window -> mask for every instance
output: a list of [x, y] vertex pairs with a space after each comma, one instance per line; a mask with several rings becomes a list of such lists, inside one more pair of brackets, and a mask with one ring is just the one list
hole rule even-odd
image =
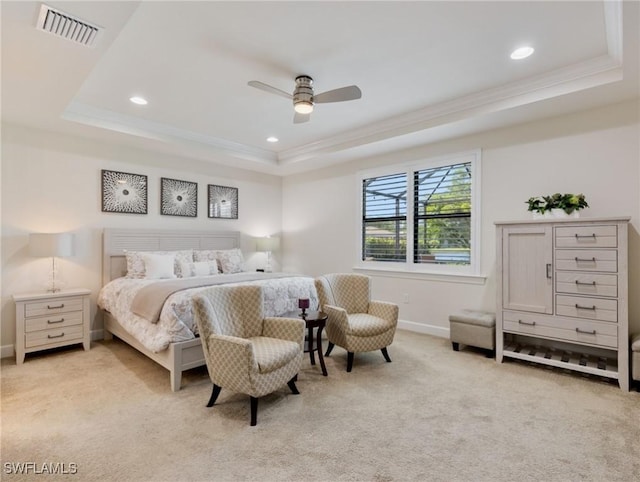
[[362, 264], [369, 268], [394, 269], [474, 274], [478, 272], [479, 266], [477, 255], [479, 251], [479, 204], [476, 194], [479, 190], [479, 175], [480, 151], [475, 151], [444, 158], [428, 160], [417, 164], [391, 167], [376, 171], [361, 173], [362, 217], [361, 256]]

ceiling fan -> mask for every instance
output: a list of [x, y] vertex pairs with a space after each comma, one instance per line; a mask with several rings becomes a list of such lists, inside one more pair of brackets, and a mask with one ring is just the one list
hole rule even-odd
[[292, 95], [284, 91], [259, 81], [249, 81], [248, 85], [264, 91], [285, 97], [292, 100], [295, 112], [293, 121], [296, 123], [302, 123], [310, 120], [310, 115], [316, 103], [327, 103], [347, 101], [359, 99], [362, 95], [361, 91], [357, 86], [353, 85], [328, 91], [315, 95], [313, 89], [313, 79], [309, 76], [305, 75], [301, 75], [295, 78], [296, 85]]

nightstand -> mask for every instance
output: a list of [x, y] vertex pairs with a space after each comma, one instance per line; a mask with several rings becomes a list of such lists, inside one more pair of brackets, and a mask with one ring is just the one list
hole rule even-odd
[[69, 345], [82, 343], [85, 350], [90, 350], [90, 305], [89, 298], [91, 291], [87, 289], [69, 289], [53, 293], [47, 292], [18, 294], [13, 296], [16, 306], [16, 364], [22, 364], [27, 353]]

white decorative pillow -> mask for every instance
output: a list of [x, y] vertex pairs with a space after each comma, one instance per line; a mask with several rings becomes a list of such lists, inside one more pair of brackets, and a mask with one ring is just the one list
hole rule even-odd
[[157, 279], [176, 278], [174, 271], [175, 255], [170, 254], [166, 255], [146, 253], [142, 253], [141, 256], [144, 262], [145, 268], [145, 279]]
[[133, 278], [140, 279], [145, 278], [145, 266], [142, 254], [174, 255], [174, 273], [179, 277], [181, 276], [180, 267], [180, 262], [193, 262], [193, 250], [167, 251], [125, 251], [125, 253], [127, 264], [127, 278]]
[[234, 249], [218, 251], [218, 261], [224, 274], [229, 274], [242, 272], [244, 269], [244, 259], [241, 250], [235, 247]]
[[188, 263], [181, 263], [181, 269], [182, 277], [186, 278], [187, 277], [204, 276], [215, 275], [219, 273], [217, 261], [204, 261]]

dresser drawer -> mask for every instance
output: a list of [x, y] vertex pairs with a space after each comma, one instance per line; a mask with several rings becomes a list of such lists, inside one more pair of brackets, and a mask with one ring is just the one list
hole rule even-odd
[[617, 250], [582, 250], [560, 249], [555, 251], [555, 256], [556, 260], [555, 265], [556, 270], [588, 271], [595, 272], [617, 272]]
[[618, 290], [618, 280], [617, 275], [609, 274], [575, 273], [573, 272], [557, 272], [555, 277], [556, 281], [556, 291], [560, 293], [601, 296], [616, 297]]
[[29, 318], [25, 320], [25, 332], [30, 332], [42, 330], [59, 328], [69, 326], [83, 324], [83, 311], [77, 311], [75, 312], [58, 314], [58, 315], [38, 317]]
[[534, 315], [512, 312], [503, 312], [503, 332], [550, 338], [567, 341], [610, 347], [618, 347], [617, 337], [618, 329], [617, 324], [577, 319], [570, 319], [555, 317]]
[[558, 315], [589, 319], [612, 322], [618, 322], [617, 311], [617, 300], [595, 298], [591, 298], [575, 296], [556, 295], [556, 312]]
[[70, 297], [46, 301], [34, 301], [25, 303], [25, 317], [43, 316], [43, 315], [64, 313], [76, 311], [82, 311], [83, 307], [83, 297]]
[[74, 340], [78, 340], [78, 342], [82, 342], [83, 336], [83, 325], [74, 325], [66, 327], [26, 333], [25, 338], [25, 348], [29, 348], [51, 344], [56, 345], [59, 343], [67, 343]]
[[571, 248], [575, 247], [582, 248], [588, 248], [592, 247], [599, 248], [613, 248], [617, 247], [617, 227], [613, 225], [605, 226], [577, 226], [555, 227], [555, 246], [558, 248]]

